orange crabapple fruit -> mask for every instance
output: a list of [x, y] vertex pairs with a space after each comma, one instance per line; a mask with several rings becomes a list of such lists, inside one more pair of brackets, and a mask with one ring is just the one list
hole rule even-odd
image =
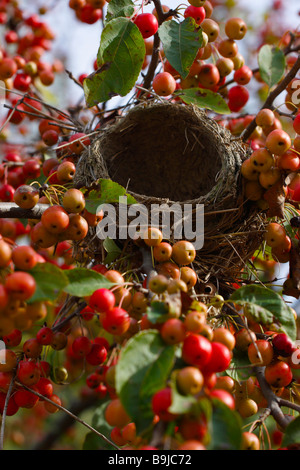
[[274, 159], [271, 153], [265, 148], [259, 148], [261, 149], [254, 150], [254, 151], [249, 158], [251, 163], [255, 169], [259, 172], [261, 172], [269, 170], [274, 164]]
[[258, 181], [248, 181], [245, 183], [244, 192], [245, 198], [250, 200], [251, 201], [260, 201], [263, 195], [263, 189], [259, 183]]
[[279, 156], [285, 153], [291, 146], [291, 139], [289, 135], [284, 130], [280, 129], [275, 129], [267, 136], [265, 144], [269, 151], [274, 154]]
[[156, 227], [149, 227], [141, 234], [142, 238], [147, 246], [152, 247], [159, 245], [162, 241], [163, 237], [163, 235], [160, 229]]
[[193, 262], [195, 258], [196, 254], [196, 252], [193, 244], [190, 242], [186, 240], [181, 240], [174, 243], [172, 249], [172, 257], [173, 261], [179, 265], [187, 265]]
[[260, 443], [259, 439], [256, 434], [255, 434], [251, 432], [244, 432], [243, 431], [242, 436], [241, 450], [259, 450], [260, 448]]
[[225, 34], [226, 34], [228, 38], [236, 40], [242, 40], [245, 35], [247, 31], [247, 25], [243, 19], [239, 18], [233, 17], [229, 19], [228, 19], [225, 24]]
[[274, 356], [274, 352], [272, 344], [268, 341], [262, 339], [258, 339], [253, 343], [250, 344], [248, 348], [248, 357], [251, 363], [256, 365], [265, 366], [271, 363]]
[[270, 222], [267, 227], [265, 235], [265, 239], [268, 246], [275, 248], [281, 245], [283, 245], [286, 239], [286, 231], [284, 227], [280, 224], [276, 222]]
[[190, 366], [186, 366], [179, 370], [176, 374], [176, 384], [180, 392], [184, 395], [195, 395], [201, 391], [204, 383], [203, 373], [196, 367]]
[[251, 162], [250, 157], [243, 161], [243, 162], [241, 166], [241, 173], [244, 178], [249, 181], [258, 181], [259, 173], [258, 168]]
[[156, 94], [160, 96], [167, 96], [171, 95], [175, 92], [176, 88], [176, 82], [174, 77], [169, 72], [165, 71], [157, 74], [154, 78], [152, 83], [153, 89]]
[[274, 112], [270, 109], [266, 108], [263, 108], [257, 113], [256, 118], [256, 124], [261, 127], [271, 126], [274, 124], [275, 118]]
[[274, 167], [273, 167], [268, 170], [260, 173], [259, 174], [259, 182], [264, 189], [268, 189], [270, 188], [279, 181], [280, 181], [281, 176], [281, 172], [278, 168]]

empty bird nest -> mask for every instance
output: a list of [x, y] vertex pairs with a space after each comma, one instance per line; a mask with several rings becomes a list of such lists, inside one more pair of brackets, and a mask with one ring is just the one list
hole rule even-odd
[[[265, 218], [259, 212], [255, 204], [245, 201], [243, 195], [243, 179], [240, 173], [241, 164], [249, 155], [249, 147], [238, 140], [233, 140], [230, 132], [214, 120], [208, 117], [205, 111], [193, 106], [176, 103], [154, 101], [137, 105], [102, 129], [79, 159], [76, 170], [75, 185], [79, 188], [89, 188], [100, 178], [109, 179], [122, 185], [131, 196], [140, 204], [149, 208], [154, 204], [178, 204], [184, 214], [184, 207], [204, 207], [204, 244], [198, 251], [193, 266], [202, 282], [216, 281], [224, 283], [237, 282], [248, 261], [261, 244], [265, 227]], [[95, 229], [90, 229], [90, 233], [77, 249], [78, 254], [83, 251], [85, 257], [99, 261], [104, 254], [103, 243], [95, 234]], [[126, 254], [137, 245], [130, 240], [126, 240]], [[176, 241], [175, 227], [171, 227], [170, 242]]]

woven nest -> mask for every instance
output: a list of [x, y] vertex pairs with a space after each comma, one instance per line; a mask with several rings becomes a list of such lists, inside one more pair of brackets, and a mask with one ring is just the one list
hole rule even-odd
[[[126, 188], [127, 192], [135, 197], [137, 202], [146, 206], [165, 203], [170, 204], [204, 204], [204, 247], [198, 250], [194, 266], [200, 278], [206, 281], [213, 279], [230, 281], [239, 279], [245, 264], [259, 246], [263, 237], [264, 221], [252, 203], [245, 203], [243, 196], [243, 183], [240, 173], [241, 164], [249, 155], [249, 149], [242, 142], [233, 140], [230, 132], [208, 117], [204, 111], [196, 107], [166, 102], [152, 103], [135, 106], [125, 115], [103, 129], [82, 156], [77, 165], [75, 183], [76, 187], [89, 187], [99, 178], [111, 179]], [[90, 236], [85, 241], [85, 250], [89, 250], [91, 256], [101, 253], [101, 242], [92, 230]], [[170, 241], [176, 241], [171, 233]]]

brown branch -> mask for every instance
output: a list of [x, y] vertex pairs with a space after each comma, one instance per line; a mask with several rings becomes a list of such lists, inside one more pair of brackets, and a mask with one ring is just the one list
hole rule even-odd
[[51, 205], [45, 204], [37, 204], [31, 209], [24, 209], [20, 208], [17, 204], [9, 202], [0, 202], [0, 218], [8, 218], [31, 219], [40, 219], [43, 213]]
[[56, 323], [52, 326], [52, 331], [54, 332], [58, 331], [64, 326], [69, 323], [72, 319], [79, 315], [82, 310], [87, 306], [87, 303], [83, 301], [82, 302], [78, 302], [78, 300], [78, 298], [74, 297], [71, 298], [77, 303], [78, 303], [78, 308], [67, 316], [62, 318], [62, 320]]
[[66, 69], [65, 70], [65, 71], [69, 78], [77, 85], [82, 89], [83, 89], [83, 86], [79, 80], [75, 78], [71, 71], [70, 71]]
[[[146, 249], [142, 247], [141, 250], [142, 255], [143, 259], [143, 263], [141, 269], [142, 272], [146, 275], [147, 281], [147, 290], [148, 288], [150, 279], [156, 275], [157, 275], [157, 271], [154, 269], [152, 261], [151, 251]], [[148, 294], [150, 298], [152, 295], [151, 291], [149, 289]]]
[[32, 393], [42, 399], [42, 400], [54, 405], [56, 407], [60, 410], [65, 412], [69, 417], [83, 425], [107, 442], [108, 444], [112, 445], [115, 449], [120, 450], [120, 448], [114, 443], [108, 439], [105, 435], [98, 431], [87, 423], [81, 419], [72, 412], [61, 405], [52, 401], [52, 400], [41, 394], [33, 389], [28, 387], [22, 383], [16, 382], [16, 386], [17, 385]]
[[[52, 124], [56, 126], [56, 127], [63, 128], [74, 131], [77, 131], [78, 129], [77, 127], [73, 127], [63, 124], [63, 122], [57, 119], [52, 116], [48, 116], [47, 114], [39, 112], [33, 112], [27, 111], [23, 109], [19, 109], [18, 107], [14, 108], [11, 106], [4, 104], [3, 107], [12, 110], [16, 111], [22, 114], [40, 119], [47, 119], [49, 122], [49, 124]], [[37, 109], [27, 103], [26, 104], [27, 108], [35, 109]]]
[[280, 398], [279, 401], [280, 406], [286, 407], [294, 410], [300, 413], [300, 405], [298, 405], [295, 403], [291, 402], [291, 401]]
[[4, 407], [2, 415], [1, 429], [0, 434], [0, 450], [3, 450], [4, 446], [4, 436], [5, 424], [7, 412], [7, 410], [10, 398], [12, 394], [13, 388], [14, 388], [17, 371], [17, 366], [14, 371], [14, 373], [11, 379], [9, 387], [6, 395]]
[[[52, 111], [51, 110], [67, 119], [68, 121], [73, 123], [76, 128], [78, 127], [82, 127], [82, 126], [79, 121], [75, 119], [64, 111], [61, 110], [53, 105], [51, 105], [47, 103], [42, 99], [36, 96], [36, 91], [34, 95], [22, 92], [18, 90], [13, 89], [9, 89], [5, 87], [0, 86], [1, 89], [4, 90], [9, 93], [13, 93], [14, 94], [23, 97], [17, 102], [16, 106], [17, 106], [21, 103], [27, 98], [32, 101], [35, 101], [39, 103], [50, 111]], [[51, 114], [51, 119], [53, 119], [53, 117]]]
[[[262, 109], [266, 108], [270, 109], [274, 109], [273, 104], [274, 100], [285, 90], [288, 85], [296, 75], [300, 67], [300, 54], [297, 60], [294, 65], [285, 77], [273, 91], [269, 95], [265, 102], [261, 108]], [[256, 118], [254, 118], [247, 127], [242, 133], [240, 137], [242, 140], [246, 142], [256, 128], [257, 124], [256, 123]]]
[[[144, 79], [143, 86], [144, 88], [149, 89], [151, 85], [158, 63], [159, 59], [159, 55], [160, 39], [158, 33], [154, 34], [153, 50], [151, 60], [148, 69], [147, 73]], [[159, 26], [171, 16], [177, 15], [176, 10], [171, 9], [165, 13], [160, 0], [153, 0], [153, 1], [157, 15]], [[140, 96], [143, 94], [142, 92]]]
[[270, 413], [278, 424], [284, 429], [286, 428], [289, 423], [289, 421], [285, 416], [281, 409], [282, 404], [282, 400], [277, 396], [275, 394], [272, 390], [270, 386], [267, 382], [265, 378], [264, 372], [265, 368], [263, 367], [255, 367], [253, 368], [260, 386], [263, 395], [267, 401], [268, 406], [267, 407], [270, 411]]
[[[160, 39], [158, 35], [158, 33], [157, 32], [154, 36], [153, 49], [151, 60], [148, 69], [147, 73], [144, 80], [143, 87], [144, 88], [149, 89], [151, 85], [158, 63], [159, 57], [159, 53]], [[142, 92], [140, 96], [142, 96], [143, 92]]]
[[[73, 417], [68, 414], [64, 414], [56, 423], [54, 427], [46, 434], [43, 437], [40, 441], [33, 445], [32, 450], [50, 450], [57, 440], [69, 429], [76, 423]], [[79, 400], [70, 405], [69, 409], [71, 413], [77, 416], [79, 415], [93, 406], [96, 405], [99, 399], [96, 394], [84, 398], [84, 399]]]

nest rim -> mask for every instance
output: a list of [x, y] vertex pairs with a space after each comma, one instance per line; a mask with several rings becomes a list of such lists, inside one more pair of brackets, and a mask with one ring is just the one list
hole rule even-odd
[[[157, 197], [138, 193], [128, 188], [126, 192], [135, 198], [138, 203], [146, 205], [157, 204], [200, 204], [204, 204], [205, 231], [204, 246], [197, 253], [195, 264], [199, 272], [209, 278], [221, 275], [225, 272], [230, 274], [230, 278], [237, 279], [240, 269], [258, 248], [262, 240], [265, 226], [264, 218], [254, 206], [246, 204], [243, 198], [243, 179], [239, 171], [242, 163], [249, 156], [250, 148], [240, 140], [234, 139], [229, 131], [212, 119], [208, 117], [206, 112], [192, 105], [183, 105], [166, 101], [162, 103], [153, 102], [140, 104], [129, 110], [125, 115], [120, 117], [113, 123], [108, 125], [101, 130], [85, 153], [81, 157], [77, 166], [75, 183], [77, 187], [90, 187], [98, 178], [111, 179], [105, 159], [101, 153], [101, 149], [104, 140], [116, 135], [116, 132], [129, 122], [132, 117], [150, 110], [164, 110], [168, 112], [179, 109], [185, 113], [191, 113], [198, 119], [203, 121], [215, 138], [217, 142], [222, 144], [222, 166], [217, 175], [216, 181], [208, 193], [182, 201], [166, 197]], [[97, 148], [96, 161], [91, 165], [92, 160], [95, 156], [94, 149]], [[91, 233], [91, 240], [95, 239], [95, 234]], [[176, 241], [171, 236], [170, 241]], [[236, 236], [231, 236], [233, 231]], [[99, 245], [99, 239], [95, 243]], [[235, 264], [239, 265], [237, 270]]]

